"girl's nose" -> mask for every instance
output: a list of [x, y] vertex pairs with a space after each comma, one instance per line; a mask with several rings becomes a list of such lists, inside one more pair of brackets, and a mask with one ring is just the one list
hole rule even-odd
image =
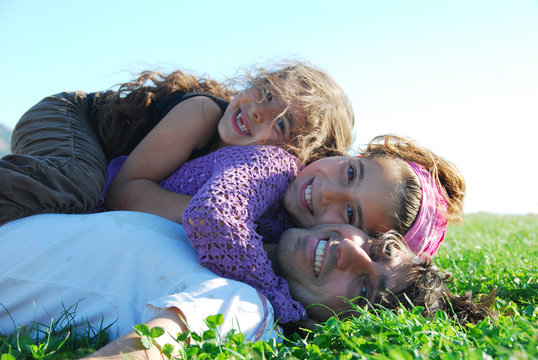
[[263, 123], [264, 120], [267, 116], [266, 112], [261, 104], [254, 104], [252, 108], [252, 116], [251, 116], [254, 121], [258, 123]]
[[372, 272], [372, 261], [364, 249], [354, 241], [349, 239], [343, 239], [339, 244], [337, 250], [337, 268], [342, 271], [350, 271], [356, 273]]

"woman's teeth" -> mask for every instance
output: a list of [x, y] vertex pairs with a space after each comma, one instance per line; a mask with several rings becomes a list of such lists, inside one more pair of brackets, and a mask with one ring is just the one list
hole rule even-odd
[[322, 263], [324, 252], [324, 250], [327, 244], [327, 240], [320, 240], [316, 248], [314, 266], [314, 273], [316, 277], [319, 275], [320, 268]]
[[310, 184], [306, 187], [304, 195], [305, 196], [305, 200], [308, 206], [311, 213], [313, 213], [313, 209], [311, 197], [311, 190], [312, 184]]
[[236, 123], [240, 130], [246, 134], [246, 135], [250, 135], [250, 134], [247, 129], [242, 120], [242, 115], [240, 111], [236, 117]]

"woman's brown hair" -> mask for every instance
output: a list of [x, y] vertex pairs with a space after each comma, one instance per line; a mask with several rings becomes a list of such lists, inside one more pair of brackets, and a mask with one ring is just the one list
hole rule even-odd
[[463, 221], [463, 203], [466, 187], [464, 178], [456, 166], [413, 140], [409, 138], [393, 135], [381, 135], [372, 139], [365, 149], [361, 150], [361, 156], [370, 158], [374, 160], [381, 158], [395, 159], [402, 172], [402, 179], [400, 188], [398, 192], [400, 207], [395, 215], [395, 223], [393, 227], [400, 235], [404, 235], [412, 226], [419, 212], [422, 195], [420, 182], [407, 162], [414, 162], [426, 168], [430, 174], [440, 185], [440, 190], [448, 205], [446, 212], [443, 214], [449, 223], [457, 223]]

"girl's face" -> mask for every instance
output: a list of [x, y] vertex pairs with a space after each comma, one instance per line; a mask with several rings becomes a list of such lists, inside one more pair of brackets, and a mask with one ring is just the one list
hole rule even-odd
[[294, 116], [293, 108], [289, 109], [283, 114], [286, 107], [281, 98], [273, 95], [259, 86], [253, 86], [232, 99], [218, 125], [219, 136], [224, 143], [228, 145], [245, 145], [272, 140], [286, 142], [290, 140], [294, 124], [302, 120]]
[[367, 158], [353, 157], [329, 157], [314, 162], [304, 168], [292, 183], [286, 192], [284, 198], [284, 205], [297, 227], [308, 228], [316, 225], [333, 223], [350, 224], [370, 234], [387, 231], [395, 225], [395, 215], [399, 207], [397, 194], [402, 173], [395, 159], [379, 159], [375, 161]]

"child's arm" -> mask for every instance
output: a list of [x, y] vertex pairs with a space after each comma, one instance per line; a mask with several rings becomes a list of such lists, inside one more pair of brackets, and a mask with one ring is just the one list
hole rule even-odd
[[159, 186], [159, 182], [183, 164], [194, 150], [199, 149], [206, 145], [216, 132], [218, 123], [222, 115], [220, 107], [212, 100], [203, 96], [197, 96], [188, 99], [175, 106], [136, 147], [130, 154], [108, 189], [105, 200], [106, 207], [111, 210], [132, 210], [152, 213], [172, 220], [181, 223], [183, 213], [191, 197], [166, 190]]
[[275, 275], [263, 247], [262, 236], [256, 232], [256, 220], [265, 214], [268, 209], [281, 206], [283, 195], [299, 169], [296, 159], [282, 149], [274, 147], [247, 147], [228, 147], [219, 151], [218, 162], [225, 162], [232, 158], [237, 166], [224, 165], [222, 170], [203, 185], [193, 197], [184, 214], [183, 225], [189, 239], [196, 250], [201, 264], [220, 275], [250, 284], [260, 291], [272, 302], [278, 317], [288, 317], [292, 314], [296, 317], [285, 321], [298, 320], [301, 316], [303, 309], [301, 305], [292, 299], [286, 282]]

